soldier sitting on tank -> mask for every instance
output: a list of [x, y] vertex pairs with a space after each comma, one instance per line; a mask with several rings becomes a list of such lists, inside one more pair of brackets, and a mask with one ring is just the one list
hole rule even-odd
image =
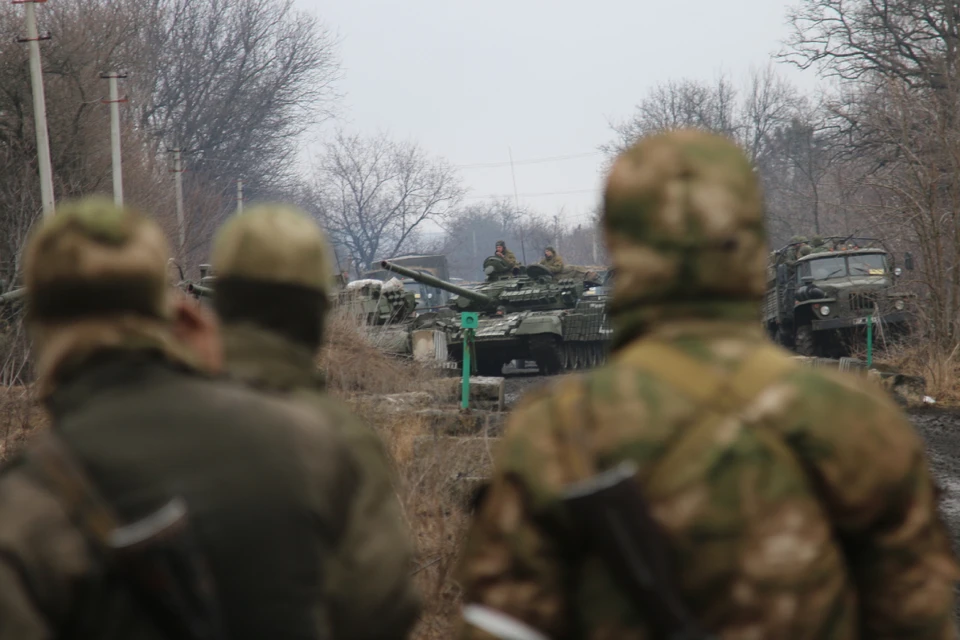
[[503, 240], [499, 240], [496, 242], [495, 255], [503, 259], [512, 267], [519, 266], [519, 263], [512, 251], [507, 249]]
[[564, 270], [564, 264], [562, 259], [556, 252], [552, 246], [547, 246], [544, 251], [544, 258], [540, 260], [539, 265], [544, 266], [552, 275], [558, 275]]

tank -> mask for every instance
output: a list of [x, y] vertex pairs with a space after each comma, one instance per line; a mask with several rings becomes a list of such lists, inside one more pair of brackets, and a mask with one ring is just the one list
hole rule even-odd
[[[331, 304], [335, 313], [348, 314], [351, 322], [368, 327], [368, 334], [373, 344], [391, 354], [408, 356], [412, 354], [412, 346], [408, 326], [414, 317], [417, 304], [413, 292], [406, 291], [398, 280], [387, 282], [376, 280], [359, 280], [348, 283], [331, 293]], [[180, 281], [179, 287], [201, 301], [211, 301], [214, 294], [216, 278], [205, 265], [201, 265], [201, 278], [199, 283], [187, 280]]]
[[475, 332], [474, 362], [480, 375], [501, 375], [503, 366], [512, 361], [535, 361], [541, 373], [548, 375], [596, 366], [604, 360], [610, 335], [604, 301], [580, 304], [589, 286], [601, 284], [595, 272], [585, 270], [579, 275], [554, 277], [542, 266], [511, 267], [498, 256], [490, 256], [483, 262], [486, 280], [471, 288], [456, 285], [433, 276], [384, 261], [380, 263], [382, 268], [433, 287], [443, 289], [454, 295], [445, 310], [419, 317], [417, 325], [422, 328], [433, 325], [447, 332], [449, 358], [461, 364], [463, 359], [463, 333], [460, 326], [460, 312], [479, 312], [479, 325]]

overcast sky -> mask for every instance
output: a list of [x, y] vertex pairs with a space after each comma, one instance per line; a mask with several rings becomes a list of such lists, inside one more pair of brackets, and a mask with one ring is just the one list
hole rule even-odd
[[[407, 0], [297, 0], [300, 7], [318, 16], [339, 35], [344, 74], [340, 87], [345, 94], [340, 123], [360, 132], [388, 131], [395, 137], [413, 140], [459, 167], [472, 200], [493, 194], [514, 197], [508, 151], [512, 149], [520, 202], [551, 216], [563, 208], [566, 222], [576, 222], [598, 201], [603, 157], [596, 148], [613, 137], [608, 122], [628, 116], [641, 97], [658, 82], [681, 77], [711, 79], [723, 70], [738, 80], [753, 66], [765, 66], [786, 35], [785, 16], [790, 3], [779, 0], [590, 0]], [[811, 91], [816, 79], [780, 64], [784, 75]], [[533, 163], [528, 161], [559, 157], [568, 159]]]

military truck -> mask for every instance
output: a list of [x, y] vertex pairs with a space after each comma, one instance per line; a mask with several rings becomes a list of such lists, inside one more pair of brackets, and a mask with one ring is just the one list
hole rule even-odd
[[[903, 271], [895, 263], [893, 254], [878, 239], [847, 236], [824, 238], [819, 248], [810, 252], [806, 243], [791, 243], [773, 252], [768, 267], [767, 291], [763, 308], [763, 325], [773, 340], [803, 356], [836, 358], [851, 356], [851, 345], [863, 343], [868, 317], [872, 317], [879, 334], [885, 336], [906, 331], [915, 297], [897, 286]], [[904, 269], [913, 270], [913, 261], [910, 253], [904, 255]]]
[[460, 311], [479, 313], [479, 325], [475, 332], [473, 361], [480, 375], [501, 375], [504, 364], [516, 360], [534, 360], [542, 374], [552, 375], [567, 370], [590, 368], [602, 363], [611, 335], [605, 305], [601, 298], [580, 305], [585, 289], [598, 283], [586, 278], [556, 278], [540, 265], [513, 267], [497, 256], [490, 256], [484, 262], [485, 281], [472, 289], [457, 286], [422, 273], [383, 261], [382, 268], [455, 294], [447, 308], [439, 312], [421, 315], [416, 323], [419, 328], [439, 327], [446, 332], [448, 339], [448, 356], [462, 366], [464, 333], [460, 325]]
[[[404, 290], [412, 292], [417, 304], [417, 310], [421, 312], [436, 311], [445, 307], [448, 303], [451, 296], [448, 291], [416, 280], [408, 277], [400, 277], [401, 281], [404, 286]], [[407, 255], [390, 259], [390, 263], [429, 275], [444, 281], [451, 281], [446, 255]], [[386, 282], [398, 276], [380, 267], [381, 260], [370, 265], [370, 269], [363, 274], [363, 279], [371, 279], [380, 280]]]

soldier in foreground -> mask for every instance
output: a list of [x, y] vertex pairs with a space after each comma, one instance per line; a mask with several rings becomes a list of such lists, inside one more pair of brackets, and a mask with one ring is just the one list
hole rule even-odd
[[539, 264], [549, 270], [551, 274], [558, 275], [564, 270], [564, 264], [562, 258], [557, 254], [552, 246], [547, 246], [544, 251], [544, 258], [540, 260]]
[[503, 240], [497, 240], [495, 247], [495, 255], [506, 260], [511, 267], [518, 266], [520, 265], [513, 252], [507, 249]]
[[348, 515], [344, 541], [331, 568], [332, 627], [336, 638], [375, 639], [406, 638], [419, 613], [419, 598], [410, 575], [413, 555], [412, 543], [392, 481], [392, 464], [379, 435], [326, 393], [314, 359], [321, 345], [332, 279], [327, 240], [314, 221], [298, 210], [277, 206], [259, 206], [231, 218], [216, 235], [211, 259], [219, 276], [213, 302], [223, 324], [224, 350], [227, 372], [242, 383], [283, 396], [306, 407], [325, 424], [343, 434], [359, 472], [359, 490]]
[[53, 424], [0, 472], [0, 639], [33, 640], [67, 637], [98, 638], [182, 638], [193, 640], [330, 637], [330, 610], [326, 597], [330, 551], [340, 545], [355, 486], [355, 472], [336, 433], [306, 412], [204, 374], [219, 368], [222, 351], [214, 319], [181, 298], [174, 301], [166, 272], [168, 245], [160, 228], [145, 216], [115, 207], [110, 200], [94, 199], [63, 205], [32, 237], [25, 253], [29, 329], [34, 340], [38, 387]]
[[610, 364], [582, 376], [569, 376], [526, 398], [510, 419], [489, 490], [480, 503], [463, 557], [464, 638], [810, 638], [953, 638], [953, 587], [960, 573], [941, 519], [922, 443], [895, 405], [866, 381], [802, 369], [763, 336], [757, 318], [764, 290], [765, 235], [759, 186], [744, 154], [730, 141], [707, 133], [679, 131], [645, 138], [616, 159], [606, 183], [603, 224], [617, 276], [611, 306], [615, 330]]

